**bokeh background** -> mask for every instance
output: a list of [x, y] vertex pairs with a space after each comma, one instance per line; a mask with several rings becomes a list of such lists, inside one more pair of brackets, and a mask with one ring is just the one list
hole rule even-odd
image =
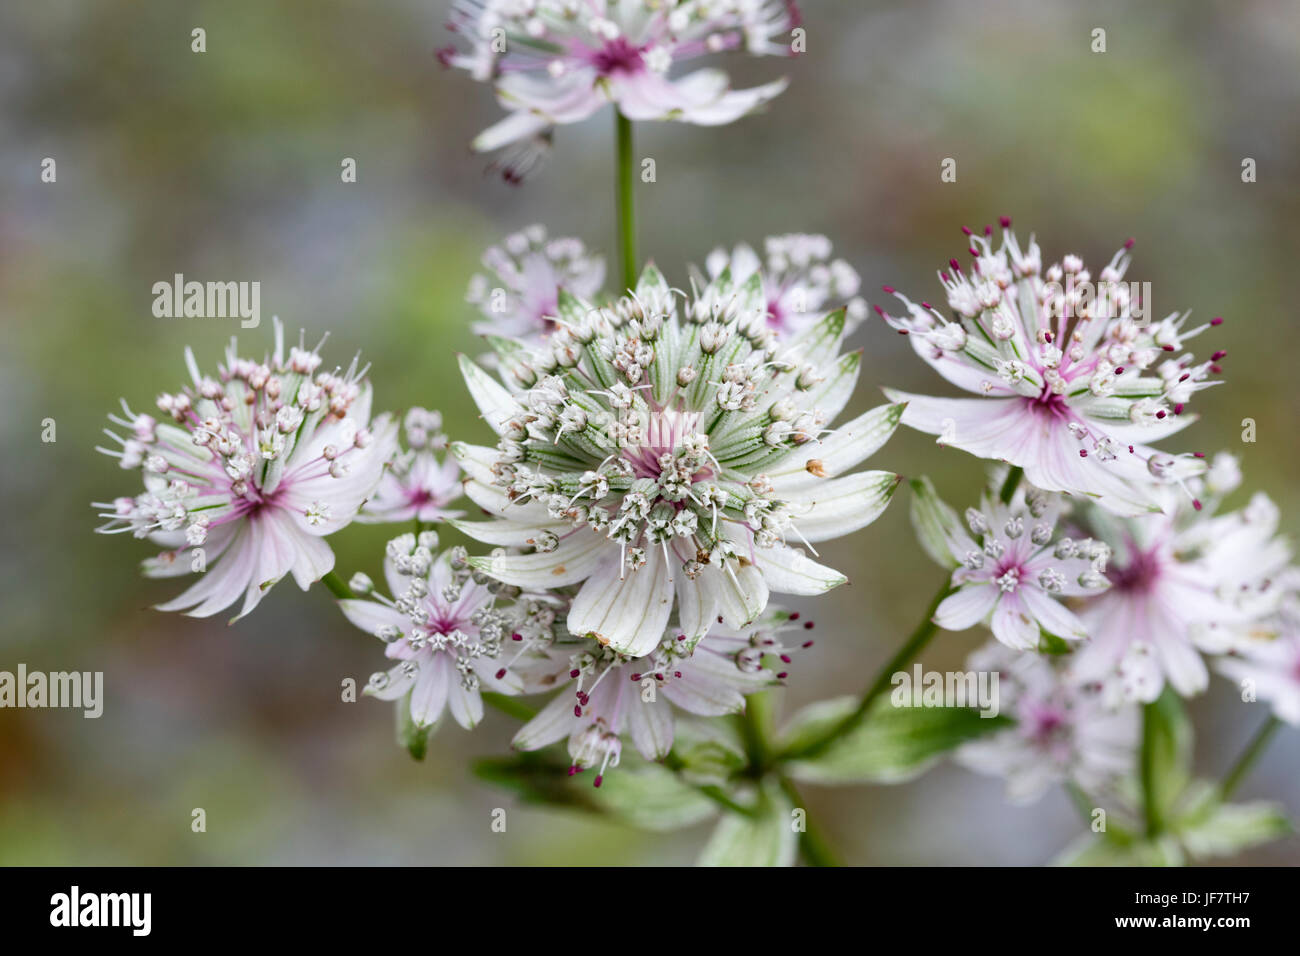
[[[1, 668], [103, 670], [107, 701], [99, 721], [65, 711], [0, 710], [0, 863], [285, 863], [678, 863], [691, 861], [708, 827], [650, 836], [587, 814], [522, 806], [469, 774], [472, 758], [503, 753], [516, 724], [494, 712], [474, 734], [443, 727], [420, 764], [395, 746], [389, 705], [339, 700], [344, 676], [363, 681], [380, 663], [379, 643], [344, 623], [321, 588], [305, 595], [286, 581], [236, 627], [150, 611], [177, 586], [137, 577], [145, 543], [95, 534], [90, 502], [136, 492], [136, 478], [92, 450], [120, 395], [138, 409], [182, 382], [184, 345], [213, 367], [235, 321], [153, 318], [151, 285], [180, 271], [191, 278], [261, 280], [264, 328], [240, 336], [260, 353], [274, 312], [312, 337], [328, 329], [331, 363], [361, 349], [372, 364], [377, 407], [440, 407], [459, 438], [484, 437], [455, 373], [454, 353], [477, 350], [462, 295], [483, 247], [534, 220], [608, 250], [613, 240], [610, 118], [560, 130], [549, 166], [520, 188], [505, 186], [466, 145], [499, 114], [488, 89], [438, 67], [432, 51], [446, 43], [447, 0], [210, 0], [48, 0], [0, 5], [0, 501]], [[965, 248], [957, 229], [1009, 215], [1037, 233], [1047, 258], [1075, 251], [1096, 269], [1129, 235], [1138, 238], [1131, 278], [1151, 281], [1157, 310], [1227, 316], [1212, 345], [1228, 349], [1226, 384], [1196, 403], [1204, 419], [1172, 444], [1182, 450], [1228, 448], [1242, 456], [1248, 484], [1278, 499], [1290, 534], [1300, 529], [1295, 422], [1300, 419], [1294, 293], [1300, 249], [1300, 6], [1288, 0], [1116, 4], [923, 0], [897, 4], [806, 0], [807, 55], [792, 62], [728, 60], [738, 84], [786, 72], [793, 82], [767, 113], [712, 131], [666, 124], [638, 127], [638, 153], [656, 158], [659, 182], [638, 188], [643, 250], [678, 280], [714, 246], [786, 231], [826, 232], [872, 290], [884, 283], [933, 298], [936, 267]], [[806, 789], [811, 811], [851, 863], [1038, 864], [1081, 830], [1063, 793], [1022, 809], [1006, 804], [1000, 782], [945, 765], [902, 787]], [[825, 548], [853, 583], [816, 603], [819, 644], [798, 658], [783, 707], [859, 689], [908, 632], [942, 576], [912, 540], [903, 493], [876, 526]], [[1217, 775], [1265, 715], [1219, 677], [1194, 705], [1199, 772]], [[929, 474], [952, 501], [966, 501], [980, 482], [979, 464], [916, 433], [900, 432], [875, 461], [910, 476]], [[870, 323], [856, 335], [867, 356], [856, 408], [877, 404], [880, 383], [922, 390], [942, 387], [897, 337]], [[1278, 799], [1300, 816], [1300, 732], [1284, 730], [1241, 793]], [[355, 525], [333, 539], [341, 573], [376, 569], [386, 532]], [[981, 636], [943, 634], [922, 657], [928, 669], [955, 668]], [[1242, 858], [1271, 864], [1300, 861], [1295, 838]], [[490, 833], [488, 812], [511, 806], [509, 833]], [[359, 182], [340, 183], [341, 158], [358, 160]], [[57, 158], [57, 184], [40, 183], [40, 161]], [[208, 832], [190, 833], [191, 808], [206, 808]], [[943, 158], [957, 159], [957, 183], [939, 182]], [[207, 53], [189, 51], [193, 27], [206, 28]], [[1093, 28], [1107, 30], [1107, 53], [1089, 51]], [[1242, 158], [1258, 162], [1258, 182], [1241, 182]], [[1258, 443], [1240, 441], [1245, 417], [1258, 422]], [[40, 442], [44, 418], [57, 420], [57, 442]]]

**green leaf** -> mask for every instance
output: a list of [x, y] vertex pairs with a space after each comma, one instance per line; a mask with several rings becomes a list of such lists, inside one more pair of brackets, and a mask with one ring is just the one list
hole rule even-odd
[[939, 497], [930, 479], [923, 477], [909, 481], [913, 492], [910, 510], [911, 521], [923, 550], [939, 565], [949, 570], [958, 566], [959, 561], [953, 557], [948, 542], [965, 533], [960, 519], [955, 510]]
[[766, 781], [756, 793], [757, 812], [752, 816], [735, 813], [724, 814], [709, 839], [698, 861], [700, 866], [791, 866], [795, 860], [798, 837], [794, 827], [793, 807], [788, 798], [774, 781]]
[[1152, 867], [1181, 866], [1185, 861], [1183, 852], [1176, 839], [1167, 834], [1154, 840], [1122, 841], [1086, 833], [1071, 844], [1051, 864], [1057, 866], [1119, 866]]
[[1192, 730], [1182, 699], [1167, 685], [1157, 700], [1144, 706], [1141, 769], [1145, 809], [1148, 822], [1160, 829], [1168, 819], [1175, 803], [1184, 792], [1190, 781]]
[[[790, 763], [789, 774], [802, 781], [826, 784], [843, 784], [864, 782], [895, 783], [915, 778], [946, 753], [963, 743], [1012, 724], [1006, 716], [981, 717], [975, 709], [948, 707], [895, 707], [888, 696], [882, 696], [857, 728], [814, 757]], [[856, 699], [847, 697], [815, 703], [797, 713], [783, 733], [783, 749], [796, 750], [818, 739], [856, 708]]]
[[1242, 850], [1278, 839], [1292, 832], [1292, 826], [1283, 808], [1276, 804], [1262, 801], [1236, 804], [1223, 804], [1218, 799], [1216, 786], [1207, 782], [1199, 782], [1188, 790], [1196, 796], [1179, 802], [1187, 807], [1173, 824], [1173, 828], [1190, 855], [1200, 859], [1235, 855]]

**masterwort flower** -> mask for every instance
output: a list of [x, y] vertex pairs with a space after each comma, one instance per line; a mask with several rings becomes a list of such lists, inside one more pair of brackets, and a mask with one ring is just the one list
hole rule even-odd
[[642, 657], [659, 644], [676, 607], [678, 632], [695, 642], [719, 616], [732, 629], [747, 626], [767, 607], [769, 591], [815, 595], [845, 582], [843, 575], [814, 561], [796, 546], [834, 538], [869, 524], [883, 511], [900, 479], [881, 470], [846, 474], [878, 448], [897, 427], [901, 407], [882, 405], [832, 432], [827, 426], [849, 400], [859, 370], [860, 353], [838, 354], [844, 328], [844, 311], [832, 313], [802, 336], [779, 344], [766, 322], [761, 278], [756, 274], [738, 289], [725, 272], [679, 311], [675, 296], [656, 269], [648, 267], [633, 295], [599, 310], [562, 293], [549, 353], [501, 352], [501, 372], [519, 391], [507, 389], [465, 358], [462, 367], [470, 392], [500, 439], [497, 449], [458, 444], [452, 447], [468, 476], [466, 494], [498, 520], [455, 525], [484, 543], [533, 549], [531, 554], [475, 558], [476, 565], [500, 581], [531, 589], [581, 585], [568, 616], [568, 628], [630, 657]]
[[1288, 605], [1271, 621], [1255, 630], [1216, 665], [1220, 673], [1237, 682], [1243, 692], [1251, 690], [1250, 700], [1262, 699], [1270, 702], [1277, 717], [1294, 726], [1300, 726], [1300, 607], [1297, 603], [1297, 572], [1289, 568], [1290, 590]]
[[392, 523], [414, 520], [426, 523], [433, 523], [461, 516], [463, 512], [447, 508], [462, 495], [459, 465], [449, 456], [440, 461], [438, 455], [447, 451], [447, 438], [442, 432], [442, 417], [440, 413], [416, 407], [409, 410], [403, 421], [406, 449], [396, 453], [374, 492], [357, 517], [362, 523]]
[[830, 310], [844, 307], [850, 333], [866, 316], [866, 302], [858, 295], [860, 280], [858, 273], [843, 259], [834, 259], [831, 241], [823, 235], [789, 234], [769, 237], [764, 242], [765, 257], [761, 259], [749, 245], [741, 243], [729, 251], [719, 246], [710, 253], [705, 264], [710, 280], [729, 268], [733, 282], [741, 285], [755, 272], [762, 276], [768, 323], [778, 334], [791, 335], [801, 332]]
[[958, 566], [952, 577], [953, 592], [937, 607], [933, 620], [943, 629], [960, 631], [987, 620], [996, 639], [1012, 649], [1027, 650], [1039, 647], [1040, 631], [1069, 642], [1087, 637], [1083, 622], [1061, 602], [1062, 598], [1096, 593], [1107, 586], [1103, 571], [1110, 550], [1101, 542], [1057, 539], [1056, 526], [1063, 506], [1060, 498], [1035, 488], [1025, 489], [1022, 484], [1008, 505], [986, 494], [981, 509], [968, 508], [966, 514], [969, 536], [957, 525], [947, 530], [946, 544]]
[[1118, 780], [1133, 771], [1140, 727], [1139, 713], [1135, 704], [1110, 705], [1100, 685], [1075, 681], [1059, 658], [1049, 655], [1016, 653], [998, 642], [992, 642], [972, 654], [967, 665], [970, 670], [997, 672], [1000, 711], [1014, 718], [1016, 726], [964, 744], [954, 755], [957, 762], [977, 772], [1006, 778], [1008, 798], [1015, 803], [1033, 803], [1054, 784], [1069, 781], [1094, 796], [1111, 788]]
[[1174, 314], [1152, 324], [1141, 316], [1151, 302], [1140, 303], [1123, 278], [1130, 262], [1127, 243], [1093, 281], [1079, 257], [1070, 255], [1043, 271], [1040, 250], [1033, 238], [1023, 251], [1004, 218], [1002, 244], [995, 249], [990, 233], [969, 236], [973, 261], [966, 271], [955, 258], [940, 275], [952, 320], [925, 301], [918, 305], [886, 286], [905, 306], [904, 317], [878, 310], [888, 324], [909, 337], [918, 354], [953, 385], [983, 397], [970, 399], [927, 397], [886, 390], [891, 399], [908, 402], [903, 423], [939, 437], [940, 443], [1022, 467], [1031, 483], [1046, 490], [1097, 497], [1105, 508], [1127, 515], [1158, 509], [1157, 488], [1161, 482], [1177, 482], [1203, 470], [1196, 458], [1159, 453], [1146, 444], [1176, 433], [1194, 419], [1182, 412], [1193, 393], [1216, 383], [1207, 378], [1218, 370], [1223, 351], [1197, 364], [1183, 343], [1221, 320], [1187, 329], [1187, 314]]
[[476, 274], [471, 280], [466, 300], [479, 309], [484, 318], [473, 326], [476, 333], [518, 339], [532, 346], [540, 345], [554, 327], [559, 288], [564, 288], [580, 298], [591, 298], [601, 290], [605, 274], [604, 259], [589, 252], [579, 239], [566, 237], [548, 238], [545, 227], [534, 225], [509, 236], [499, 245], [490, 247], [481, 258], [487, 273]]
[[191, 349], [184, 353], [192, 383], [156, 401], [164, 419], [134, 413], [122, 402], [124, 417], [109, 416], [129, 437], [105, 430], [121, 448], [99, 450], [118, 458], [122, 468], [142, 470], [145, 492], [98, 506], [107, 520], [100, 532], [128, 531], [168, 549], [143, 565], [146, 576], [169, 577], [202, 570], [202, 578], [159, 610], [182, 610], [199, 617], [215, 614], [244, 596], [240, 617], [252, 610], [269, 588], [289, 572], [304, 590], [334, 567], [334, 554], [323, 538], [348, 524], [377, 483], [396, 445], [396, 426], [386, 414], [370, 423], [371, 389], [355, 359], [345, 371], [321, 372], [319, 348], [308, 350], [300, 342], [285, 354], [282, 325], [276, 320], [274, 353], [260, 361], [239, 357], [233, 338], [216, 379], [201, 374]]
[[417, 727], [435, 725], [447, 708], [458, 725], [470, 730], [480, 722], [483, 714], [482, 689], [515, 695], [523, 689], [522, 677], [509, 667], [520, 651], [551, 642], [555, 608], [549, 600], [502, 587], [473, 573], [462, 548], [436, 554], [437, 534], [426, 530], [418, 536], [408, 533], [388, 542], [383, 570], [393, 598], [380, 595], [365, 576], [353, 577], [353, 588], [369, 597], [341, 600], [338, 605], [351, 623], [387, 643], [386, 656], [399, 663], [371, 676], [365, 692], [382, 700], [401, 700], [409, 695], [409, 715]]
[[1087, 518], [1088, 531], [1107, 543], [1114, 554], [1107, 573], [1112, 587], [1086, 604], [1079, 613], [1092, 640], [1078, 652], [1075, 668], [1083, 679], [1108, 680], [1115, 675], [1125, 696], [1144, 701], [1155, 700], [1167, 680], [1183, 697], [1198, 693], [1208, 686], [1208, 671], [1201, 653], [1219, 654], [1238, 646], [1251, 630], [1277, 610], [1285, 589], [1280, 585], [1292, 553], [1286, 542], [1278, 536], [1279, 512], [1265, 494], [1256, 494], [1241, 511], [1215, 514], [1223, 497], [1237, 486], [1241, 476], [1232, 457], [1220, 455], [1204, 478], [1188, 482], [1197, 497], [1192, 504], [1169, 492], [1168, 513], [1122, 520], [1094, 508]]
[[503, 170], [508, 181], [522, 178], [556, 125], [583, 121], [610, 103], [631, 120], [673, 120], [699, 125], [727, 124], [759, 108], [786, 88], [785, 79], [742, 90], [733, 90], [725, 72], [707, 67], [673, 79], [669, 75], [675, 64], [712, 54], [743, 48], [754, 55], [791, 54], [790, 31], [799, 24], [799, 14], [792, 0], [457, 0], [448, 26], [461, 40], [464, 48], [450, 47], [439, 53], [443, 64], [467, 70], [477, 80], [491, 83], [507, 116], [474, 139], [474, 150], [489, 151], [513, 144], [525, 144], [522, 162], [507, 163]]
[[784, 667], [795, 649], [812, 645], [810, 640], [783, 643], [781, 632], [803, 629], [799, 615], [771, 608], [754, 627], [741, 631], [715, 628], [692, 649], [685, 634], [668, 634], [648, 654], [634, 659], [592, 642], [554, 644], [543, 664], [525, 673], [526, 690], [541, 690], [571, 683], [572, 692], [561, 692], [517, 733], [512, 744], [521, 750], [536, 750], [567, 737], [572, 764], [570, 774], [596, 766], [595, 786], [599, 786], [607, 769], [619, 764], [624, 737], [628, 737], [644, 759], [662, 759], [673, 747], [675, 729], [674, 706], [692, 714], [710, 717], [743, 712], [746, 695], [771, 687], [785, 678]]

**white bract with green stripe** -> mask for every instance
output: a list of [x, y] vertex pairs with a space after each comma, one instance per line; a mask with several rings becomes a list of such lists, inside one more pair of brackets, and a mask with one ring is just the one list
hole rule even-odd
[[869, 525], [885, 508], [900, 478], [889, 471], [849, 472], [881, 446], [897, 427], [903, 406], [885, 404], [833, 430], [829, 425], [848, 403], [859, 372], [861, 352], [841, 353], [845, 312], [833, 312], [794, 339], [778, 339], [768, 327], [761, 274], [736, 287], [727, 270], [689, 297], [678, 293], [652, 265], [644, 271], [634, 293], [602, 308], [562, 293], [555, 330], [544, 351], [529, 351], [508, 340], [492, 339], [505, 385], [467, 359], [461, 359], [465, 380], [484, 417], [500, 438], [496, 449], [457, 443], [452, 449], [467, 474], [466, 494], [496, 519], [454, 524], [481, 542], [528, 551], [474, 558], [476, 567], [506, 583], [532, 589], [580, 585], [568, 617], [568, 629], [633, 657], [651, 652], [672, 622], [693, 644], [719, 619], [729, 627], [745, 627], [766, 609], [770, 592], [815, 595], [846, 582], [844, 575], [815, 561], [815, 544]]

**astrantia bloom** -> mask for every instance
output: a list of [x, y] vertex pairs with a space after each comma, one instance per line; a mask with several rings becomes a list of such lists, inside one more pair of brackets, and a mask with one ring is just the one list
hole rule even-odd
[[967, 664], [969, 670], [998, 672], [999, 711], [1017, 721], [1014, 727], [962, 745], [954, 759], [971, 770], [1007, 778], [1008, 798], [1017, 803], [1033, 802], [1053, 784], [1071, 780], [1091, 796], [1103, 791], [1134, 770], [1140, 723], [1135, 705], [1109, 706], [1100, 685], [1074, 682], [1060, 660], [1047, 655], [1016, 653], [998, 643], [991, 643], [972, 654]]
[[432, 523], [460, 516], [464, 512], [448, 510], [447, 506], [462, 496], [459, 467], [450, 456], [440, 462], [438, 454], [447, 450], [447, 438], [442, 432], [442, 418], [439, 412], [413, 407], [404, 418], [406, 449], [395, 454], [374, 492], [357, 517], [358, 521], [366, 523], [391, 523], [414, 520]]
[[488, 273], [474, 275], [466, 299], [481, 311], [485, 319], [473, 325], [475, 333], [519, 339], [532, 346], [539, 345], [553, 328], [559, 288], [563, 287], [576, 296], [589, 299], [599, 291], [604, 280], [605, 267], [602, 257], [588, 252], [581, 240], [564, 237], [548, 238], [544, 226], [534, 225], [505, 239], [500, 245], [489, 248], [481, 259]]
[[1224, 676], [1253, 691], [1255, 698], [1269, 702], [1278, 718], [1292, 725], [1300, 726], [1300, 616], [1294, 607], [1274, 623], [1272, 627], [1263, 628], [1235, 648], [1232, 655], [1219, 660], [1217, 668]]
[[483, 717], [482, 688], [503, 693], [520, 693], [523, 681], [508, 666], [525, 642], [550, 642], [555, 613], [551, 604], [475, 580], [462, 550], [434, 555], [438, 537], [430, 532], [403, 535], [388, 543], [384, 567], [391, 598], [372, 592], [369, 598], [340, 600], [340, 607], [351, 623], [387, 643], [386, 656], [400, 663], [371, 677], [365, 692], [382, 700], [398, 700], [408, 695], [411, 720], [421, 728], [436, 723], [447, 708], [460, 726], [471, 730]]
[[860, 280], [857, 272], [843, 259], [833, 259], [831, 241], [823, 235], [790, 234], [769, 237], [764, 241], [765, 257], [762, 261], [752, 247], [742, 243], [729, 252], [721, 246], [712, 251], [705, 262], [710, 280], [729, 268], [733, 282], [743, 284], [752, 274], [761, 273], [767, 306], [767, 323], [781, 335], [791, 335], [802, 331], [830, 310], [845, 307], [849, 332], [866, 316], [866, 302], [858, 296]]
[[1196, 460], [1159, 453], [1145, 444], [1174, 434], [1193, 420], [1182, 412], [1193, 393], [1214, 383], [1207, 380], [1224, 353], [1197, 364], [1182, 343], [1220, 320], [1187, 330], [1185, 313], [1150, 323], [1133, 314], [1138, 307], [1123, 279], [1129, 263], [1127, 248], [1120, 250], [1094, 281], [1075, 255], [1043, 271], [1039, 249], [1033, 238], [1023, 252], [1004, 218], [1003, 242], [997, 249], [988, 236], [970, 236], [972, 262], [967, 271], [954, 259], [940, 276], [953, 320], [926, 303], [916, 304], [887, 287], [906, 306], [906, 316], [882, 315], [891, 326], [908, 335], [917, 353], [952, 384], [984, 397], [976, 399], [934, 398], [885, 390], [893, 400], [908, 402], [904, 423], [976, 456], [1018, 464], [1033, 484], [1047, 490], [1098, 497], [1104, 507], [1125, 515], [1156, 509], [1155, 490], [1160, 482], [1181, 480], [1202, 470]]
[[1221, 455], [1205, 481], [1195, 479], [1190, 485], [1199, 498], [1195, 506], [1170, 495], [1167, 514], [1120, 520], [1099, 511], [1087, 517], [1088, 531], [1108, 543], [1113, 553], [1107, 572], [1112, 587], [1082, 607], [1080, 615], [1092, 639], [1076, 656], [1075, 669], [1083, 679], [1107, 680], [1118, 675], [1117, 685], [1130, 698], [1149, 702], [1158, 696], [1166, 680], [1184, 697], [1197, 693], [1208, 685], [1208, 672], [1201, 653], [1221, 653], [1237, 645], [1252, 625], [1273, 612], [1283, 596], [1279, 580], [1290, 558], [1289, 546], [1277, 535], [1279, 518], [1276, 506], [1264, 494], [1256, 494], [1247, 507], [1237, 512], [1214, 514], [1221, 497], [1236, 486], [1235, 468], [1226, 468]]
[[533, 553], [475, 559], [476, 565], [503, 582], [534, 589], [581, 584], [568, 616], [568, 628], [634, 658], [647, 654], [660, 642], [676, 607], [679, 631], [693, 643], [719, 616], [733, 629], [745, 626], [763, 612], [770, 592], [817, 594], [845, 582], [843, 575], [812, 560], [794, 546], [834, 538], [867, 525], [883, 511], [899, 479], [889, 472], [846, 473], [878, 448], [896, 428], [901, 408], [883, 405], [831, 432], [827, 426], [846, 404], [859, 372], [860, 353], [839, 354], [844, 312], [833, 313], [792, 341], [778, 343], [766, 323], [761, 278], [756, 274], [738, 289], [725, 272], [679, 312], [676, 298], [653, 266], [643, 273], [635, 295], [601, 310], [561, 294], [559, 324], [546, 353], [502, 352], [502, 373], [522, 391], [511, 393], [466, 359], [461, 361], [467, 384], [485, 418], [501, 438], [497, 449], [460, 445], [452, 447], [467, 474], [466, 494], [498, 520], [456, 525], [484, 543], [533, 548]]
[[572, 689], [559, 694], [515, 735], [514, 746], [524, 750], [536, 750], [567, 737], [574, 772], [598, 766], [595, 785], [599, 786], [606, 768], [618, 765], [625, 735], [646, 760], [666, 757], [674, 742], [673, 705], [689, 713], [710, 717], [743, 712], [746, 695], [768, 688], [786, 676], [783, 669], [772, 671], [764, 659], [774, 659], [783, 667], [793, 649], [812, 643], [794, 638], [787, 648], [780, 635], [783, 630], [800, 631], [789, 613], [771, 608], [756, 625], [740, 633], [717, 627], [691, 649], [685, 634], [669, 634], [647, 655], [633, 659], [592, 642], [554, 645], [542, 667], [534, 665], [525, 676], [527, 690], [548, 689], [572, 681]]
[[950, 529], [946, 542], [954, 560], [961, 563], [951, 578], [954, 591], [938, 606], [933, 620], [947, 630], [963, 630], [988, 619], [995, 638], [1012, 649], [1023, 650], [1037, 648], [1041, 631], [1065, 640], [1080, 640], [1087, 636], [1083, 624], [1059, 599], [1095, 593], [1107, 585], [1098, 568], [1104, 568], [1108, 549], [1096, 541], [1053, 540], [1061, 504], [1059, 498], [1031, 488], [1027, 494], [1022, 487], [1008, 506], [986, 496], [981, 510], [967, 509], [966, 517], [972, 538], [958, 528]]
[[789, 33], [798, 23], [798, 12], [792, 0], [457, 0], [449, 27], [468, 45], [468, 49], [448, 48], [439, 54], [445, 64], [468, 70], [476, 80], [491, 82], [508, 116], [479, 135], [472, 146], [481, 152], [536, 138], [556, 125], [582, 121], [610, 103], [631, 120], [674, 120], [700, 125], [718, 125], [731, 122], [771, 100], [785, 88], [785, 79], [744, 90], [731, 90], [727, 75], [718, 69], [700, 69], [672, 80], [668, 77], [675, 64], [710, 54], [742, 48], [753, 54], [790, 54]]
[[119, 458], [122, 468], [143, 470], [145, 493], [98, 506], [109, 521], [99, 531], [130, 531], [168, 549], [144, 565], [146, 576], [169, 577], [201, 569], [202, 578], [160, 610], [188, 610], [192, 616], [211, 616], [245, 596], [239, 617], [249, 612], [271, 586], [290, 571], [303, 590], [333, 568], [334, 554], [323, 538], [348, 524], [376, 485], [396, 443], [396, 424], [383, 415], [369, 427], [371, 390], [355, 360], [346, 371], [318, 372], [321, 356], [299, 344], [285, 354], [282, 325], [276, 320], [274, 353], [260, 361], [238, 357], [233, 339], [216, 379], [202, 375], [189, 348], [185, 357], [193, 383], [157, 399], [166, 420], [133, 414], [123, 402], [125, 418], [110, 416], [112, 422], [130, 431], [129, 439], [106, 432], [122, 446], [120, 451], [100, 450]]

